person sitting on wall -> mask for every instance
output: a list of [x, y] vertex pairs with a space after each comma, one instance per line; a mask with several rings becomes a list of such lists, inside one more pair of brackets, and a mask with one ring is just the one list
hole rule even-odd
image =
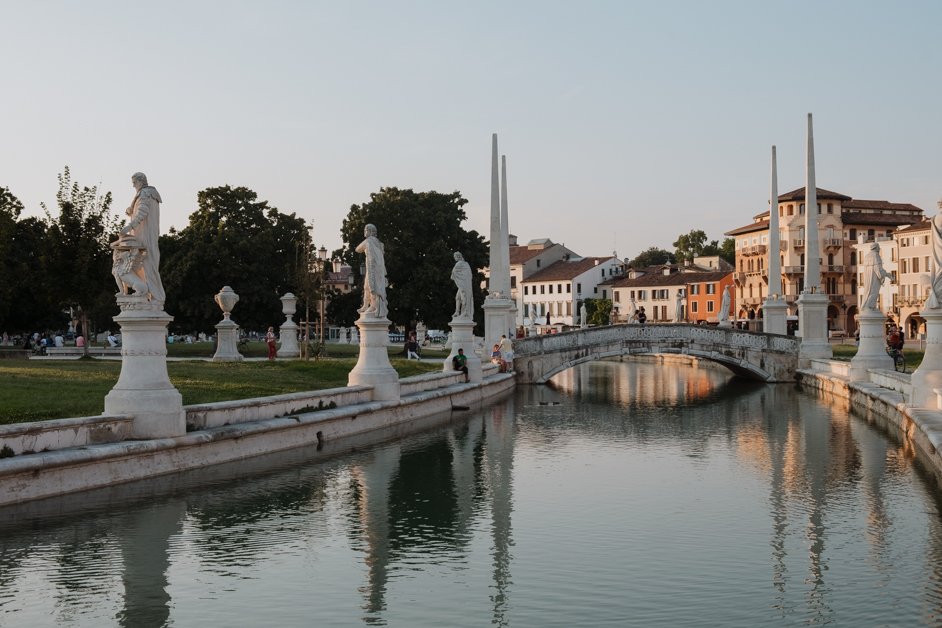
[[467, 357], [465, 356], [463, 348], [459, 348], [457, 354], [452, 358], [454, 370], [463, 372], [465, 377], [465, 381], [468, 382], [469, 378], [467, 363]]
[[500, 347], [500, 344], [495, 344], [492, 351], [491, 356], [491, 362], [499, 366], [499, 372], [502, 373], [506, 372], [506, 362], [502, 358]]

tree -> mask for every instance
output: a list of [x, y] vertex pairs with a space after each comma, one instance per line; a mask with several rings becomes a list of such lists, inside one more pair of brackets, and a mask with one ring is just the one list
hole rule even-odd
[[17, 233], [19, 216], [23, 209], [22, 203], [5, 187], [0, 187], [0, 269], [5, 280], [0, 282], [0, 329], [6, 330], [12, 309], [15, 296], [15, 285], [22, 285], [26, 278], [21, 275], [15, 274], [15, 267], [17, 260], [12, 254], [15, 238]]
[[81, 332], [87, 336], [108, 316], [117, 312], [115, 298], [116, 286], [111, 272], [112, 260], [110, 242], [116, 238], [119, 225], [117, 220], [110, 212], [112, 197], [110, 192], [100, 195], [97, 186], [81, 188], [77, 182], [72, 182], [69, 167], [65, 166], [63, 172], [58, 176], [59, 188], [56, 197], [57, 215], [53, 215], [45, 203], [41, 204], [49, 227], [44, 268], [48, 289], [63, 310], [60, 325], [65, 322], [65, 310], [71, 308], [80, 315], [82, 322]]
[[340, 229], [344, 245], [339, 252], [341, 259], [353, 268], [358, 288], [349, 296], [331, 303], [337, 313], [362, 299], [362, 279], [360, 271], [363, 256], [355, 252], [355, 248], [364, 238], [364, 225], [373, 224], [377, 227], [379, 240], [384, 244], [388, 284], [387, 291], [390, 318], [396, 325], [411, 326], [418, 320], [432, 328], [444, 328], [454, 311], [455, 286], [450, 277], [455, 252], [460, 252], [473, 270], [475, 314], [479, 324], [483, 324], [483, 314], [480, 306], [483, 302], [482, 276], [480, 269], [488, 264], [488, 248], [483, 237], [473, 230], [467, 231], [460, 224], [467, 218], [463, 207], [467, 202], [458, 191], [447, 194], [432, 191], [424, 192], [388, 187], [370, 195], [370, 202], [352, 206]]
[[707, 241], [707, 237], [704, 231], [695, 228], [686, 234], [681, 234], [673, 244], [675, 248], [675, 258], [678, 263], [682, 263], [686, 261], [692, 262], [694, 258], [703, 254], [704, 246]]
[[629, 267], [637, 269], [644, 268], [648, 266], [672, 263], [675, 261], [674, 255], [668, 251], [652, 246], [641, 253], [629, 262]]
[[242, 328], [259, 330], [278, 325], [284, 319], [280, 297], [286, 292], [297, 290], [298, 247], [307, 240], [305, 221], [294, 214], [285, 214], [259, 200], [256, 193], [248, 188], [225, 186], [204, 189], [197, 194], [198, 209], [190, 215], [188, 225], [178, 233], [174, 230], [160, 238], [161, 260], [161, 276], [167, 295], [166, 310], [175, 316], [173, 328], [180, 331], [213, 333], [222, 316], [213, 296], [228, 284], [240, 297], [232, 316]]
[[613, 307], [613, 301], [606, 299], [590, 299], [583, 300], [586, 308], [587, 321], [589, 325], [598, 326], [610, 325], [611, 321], [611, 315]]

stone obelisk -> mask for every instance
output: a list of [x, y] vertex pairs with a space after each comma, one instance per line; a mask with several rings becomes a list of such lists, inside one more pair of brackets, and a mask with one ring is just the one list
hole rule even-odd
[[764, 331], [767, 333], [786, 334], [786, 318], [787, 306], [782, 293], [779, 217], [777, 182], [777, 161], [776, 148], [773, 144], [771, 152], [770, 207], [768, 257], [768, 292], [763, 308]]
[[506, 155], [501, 155], [501, 240], [504, 244], [501, 248], [503, 269], [506, 269], [502, 291], [511, 302], [511, 306], [507, 323], [508, 337], [513, 338], [515, 330], [522, 321], [517, 321], [518, 312], [517, 301], [513, 298], [510, 275], [509, 244], [510, 237], [508, 211], [507, 178]]
[[512, 314], [513, 303], [509, 294], [509, 261], [509, 252], [503, 252], [508, 246], [508, 239], [502, 228], [497, 133], [492, 135], [490, 243], [488, 294], [482, 307], [485, 313], [485, 331], [484, 346], [488, 347], [500, 341], [500, 336], [509, 333], [508, 322]]
[[808, 113], [805, 206], [805, 251], [804, 288], [798, 300], [799, 306], [799, 332], [802, 339], [799, 352], [800, 367], [808, 368], [811, 359], [832, 357], [833, 353], [828, 338], [827, 319], [828, 297], [822, 290], [820, 284], [820, 264], [818, 218], [818, 207], [816, 190], [812, 114]]

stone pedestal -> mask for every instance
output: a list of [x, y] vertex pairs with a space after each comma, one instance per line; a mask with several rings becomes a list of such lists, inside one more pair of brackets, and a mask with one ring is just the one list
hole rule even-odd
[[926, 346], [923, 360], [911, 377], [912, 393], [909, 404], [914, 407], [936, 409], [937, 405], [936, 396], [932, 389], [942, 388], [942, 309], [923, 310], [920, 315], [926, 319]]
[[[485, 316], [485, 329], [484, 338], [485, 346], [498, 342], [503, 334], [511, 338], [515, 336], [513, 331], [515, 327], [513, 316], [513, 300], [504, 298], [488, 296], [482, 306]], [[465, 348], [466, 354], [469, 348]], [[453, 347], [454, 352], [458, 350]]]
[[769, 298], [766, 299], [763, 305], [763, 310], [764, 332], [785, 335], [787, 332], [786, 322], [787, 308], [787, 304], [783, 299]]
[[387, 347], [389, 342], [388, 331], [391, 322], [386, 318], [366, 318], [362, 315], [355, 323], [359, 331], [360, 339], [358, 361], [348, 377], [348, 385], [367, 385], [373, 387], [372, 397], [373, 401], [397, 400], [400, 396], [400, 388], [398, 374], [389, 362]]
[[297, 339], [298, 333], [298, 326], [293, 320], [293, 316], [296, 311], [296, 297], [291, 293], [286, 293], [281, 299], [283, 306], [283, 312], [286, 316], [287, 321], [279, 327], [279, 334], [281, 343], [276, 355], [283, 358], [298, 358], [300, 351]]
[[122, 313], [112, 319], [120, 325], [122, 337], [122, 364], [119, 379], [115, 386], [104, 398], [104, 413], [133, 416], [132, 435], [135, 439], [167, 438], [184, 435], [186, 431], [185, 418], [181, 395], [170, 382], [166, 365], [166, 343], [167, 325], [174, 319], [158, 306], [153, 308], [143, 296], [118, 296], [117, 301]]
[[212, 359], [215, 362], [236, 362], [244, 359], [238, 350], [239, 330], [238, 324], [228, 318], [224, 318], [220, 323], [215, 326], [217, 333], [217, 349]]
[[718, 321], [718, 327], [724, 328], [728, 328], [732, 327], [732, 322], [731, 320], [727, 318], [727, 319]]
[[829, 302], [827, 295], [822, 293], [802, 293], [798, 298], [799, 310], [799, 331], [801, 335], [801, 343], [799, 351], [799, 368], [808, 368], [811, 359], [828, 359], [834, 356], [828, 337], [827, 320], [827, 309]]
[[222, 321], [215, 326], [217, 330], [217, 349], [212, 359], [214, 362], [237, 361], [242, 361], [243, 357], [238, 351], [238, 325], [230, 319], [231, 311], [239, 300], [239, 296], [228, 286], [224, 286], [213, 298], [223, 312], [224, 317]]
[[893, 369], [893, 359], [887, 354], [884, 325], [885, 317], [881, 312], [873, 310], [863, 310], [858, 315], [859, 333], [859, 345], [856, 355], [851, 361], [849, 376], [851, 381], [864, 381], [869, 378], [868, 369]]
[[[473, 383], [482, 381], [482, 366], [480, 357], [475, 352], [475, 340], [473, 334], [475, 323], [468, 317], [458, 317], [451, 320], [450, 324], [451, 332], [450, 336], [451, 344], [451, 351], [443, 363], [443, 372], [454, 372], [452, 360], [458, 353], [459, 348], [464, 350], [467, 362], [469, 381]], [[489, 346], [485, 340], [485, 348], [489, 354]]]

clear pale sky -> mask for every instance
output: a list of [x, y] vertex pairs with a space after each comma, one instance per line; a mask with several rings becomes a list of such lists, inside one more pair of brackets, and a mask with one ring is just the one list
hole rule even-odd
[[54, 206], [57, 173], [69, 164], [75, 181], [113, 192], [117, 213], [132, 199], [130, 174], [143, 170], [163, 197], [162, 230], [185, 227], [199, 190], [218, 185], [248, 186], [280, 210], [315, 220], [315, 243], [338, 248], [340, 225], [351, 204], [364, 202], [383, 185], [461, 193], [469, 200], [467, 226], [489, 236], [490, 134], [496, 131], [508, 164], [510, 229], [523, 241], [546, 236], [584, 255], [618, 254], [629, 259], [651, 245], [670, 249], [677, 235], [699, 227], [713, 240], [768, 207], [770, 146], [778, 145], [780, 193], [803, 186], [806, 113], [814, 113], [818, 186], [859, 198], [913, 203], [933, 215], [942, 190], [942, 2], [935, 0], [890, 2], [850, 1], [523, 2], [392, 1], [269, 2], [209, 1], [135, 3], [0, 0], [3, 24], [0, 39], [0, 182], [23, 201], [29, 214], [40, 214], [40, 201]]

